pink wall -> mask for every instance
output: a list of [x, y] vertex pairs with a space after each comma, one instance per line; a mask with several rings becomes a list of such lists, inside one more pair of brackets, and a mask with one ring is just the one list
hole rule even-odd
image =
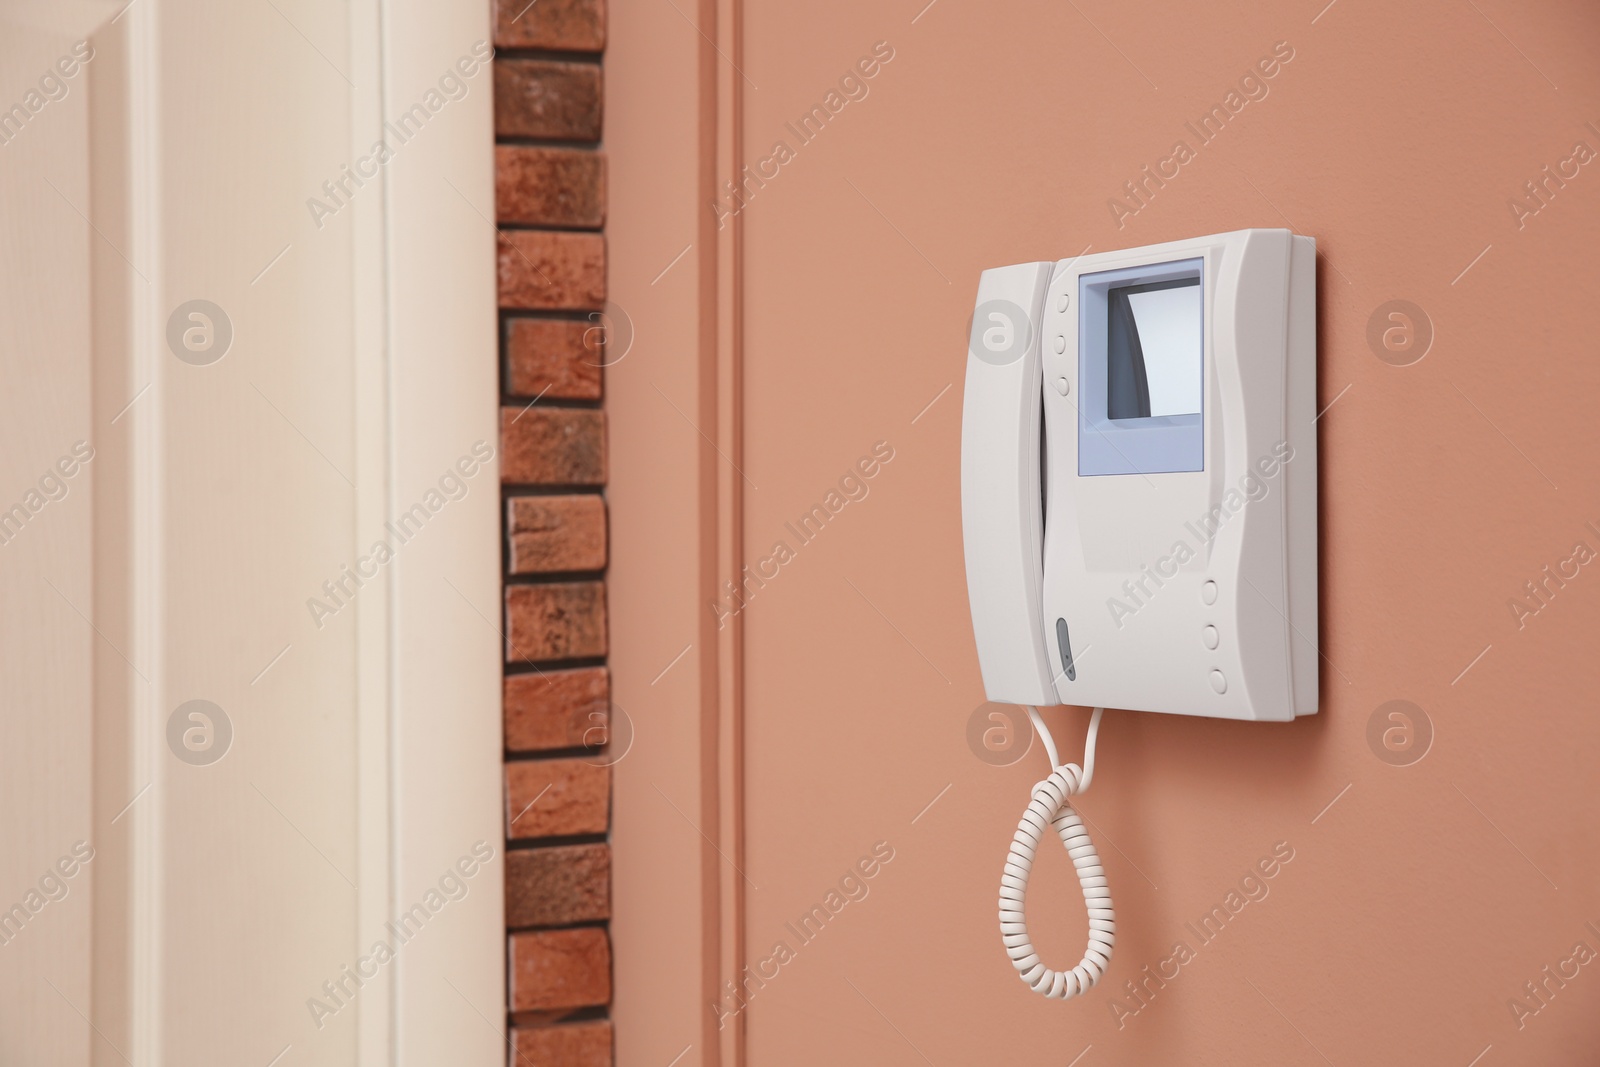
[[[639, 723], [636, 751], [617, 768], [617, 1013], [620, 1063], [664, 1062], [689, 1041], [687, 1062], [775, 1064], [1172, 1063], [1581, 1063], [1600, 1045], [1600, 962], [1581, 968], [1541, 1004], [1523, 989], [1585, 946], [1600, 954], [1600, 851], [1595, 830], [1600, 573], [1566, 560], [1600, 550], [1596, 344], [1600, 177], [1600, 154], [1600, 10], [1577, 2], [1534, 10], [1504, 3], [1225, 5], [1003, 4], [706, 3], [692, 11], [720, 55], [677, 14], [618, 3], [609, 91], [614, 298], [635, 314], [636, 349], [611, 377], [614, 650], [618, 699]], [[1047, 1003], [1017, 981], [998, 940], [994, 899], [1005, 848], [1044, 756], [996, 767], [975, 758], [965, 731], [983, 697], [967, 611], [959, 515], [959, 414], [967, 322], [980, 269], [1258, 226], [1288, 226], [1319, 241], [1322, 714], [1288, 725], [1248, 724], [1110, 711], [1094, 788], [1083, 801], [1113, 881], [1120, 935], [1109, 978], [1083, 1000]], [[1047, 850], [1035, 873], [1030, 911], [1042, 953], [1065, 966], [1082, 952], [1082, 904], [1064, 856]], [[721, 1034], [704, 1024], [731, 951], [753, 965], [782, 941], [794, 953]], [[1394, 299], [1420, 306], [1434, 333], [1424, 359], [1395, 367], [1369, 345], [1369, 320]], [[894, 450], [867, 487], [808, 545], [786, 529], [879, 442]], [[735, 565], [765, 558], [781, 540], [796, 553], [720, 635], [708, 602]], [[880, 841], [894, 856], [809, 944], [788, 928]], [[809, 144], [788, 128], [879, 43], [893, 55]], [[739, 165], [766, 159], [779, 139], [795, 153], [718, 234], [709, 200]], [[1383, 704], [1412, 702], [1433, 733], [1426, 755], [1379, 755], [1368, 726]], [[1292, 856], [1209, 943], [1188, 930], [1273, 851]], [[1276, 49], [1280, 63], [1210, 144], [1186, 129]], [[1107, 202], [1182, 139], [1194, 154], [1138, 211], [1116, 217]], [[1193, 957], [1142, 1006], [1123, 989], [1180, 942]], [[701, 878], [702, 914], [669, 931], [655, 900]], [[1532, 615], [1509, 607], [1548, 567], [1578, 568]], [[1509, 207], [1546, 168], [1567, 175], [1535, 214]], [[1081, 751], [1084, 711], [1050, 712], [1068, 753]], [[685, 952], [694, 995], [663, 978]], [[649, 680], [687, 641], [692, 654], [657, 686]], [[654, 286], [650, 279], [689, 241], [692, 253]]]

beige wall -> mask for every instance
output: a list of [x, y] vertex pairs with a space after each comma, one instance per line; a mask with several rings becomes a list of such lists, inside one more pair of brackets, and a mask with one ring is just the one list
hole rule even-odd
[[[1599, 16], [1578, 4], [1541, 12], [1499, 4], [1378, 9], [1356, 0], [1298, 8], [931, 4], [656, 4], [620, 0], [608, 66], [612, 289], [638, 331], [628, 360], [611, 370], [614, 674], [638, 741], [616, 772], [618, 1061], [778, 1064], [983, 1063], [1005, 1055], [1061, 1063], [1571, 1063], [1598, 1041], [1590, 967], [1519, 1021], [1507, 1002], [1583, 943], [1600, 952], [1593, 699], [1600, 598], [1586, 567], [1521, 621], [1507, 603], [1583, 544], [1600, 551], [1593, 343], [1600, 176], [1562, 160], [1600, 150]], [[1007, 841], [1044, 757], [991, 767], [970, 752], [965, 728], [982, 695], [966, 607], [956, 476], [964, 339], [979, 270], [1247, 227], [1287, 225], [1319, 240], [1323, 713], [1283, 726], [1109, 712], [1086, 814], [1098, 832], [1116, 898], [1120, 938], [1107, 982], [1065, 1006], [1030, 995], [1012, 973], [995, 930], [996, 882]], [[853, 503], [719, 634], [713, 613], [721, 582], [760, 558], [878, 440], [895, 449], [864, 500]], [[1035, 874], [1032, 912], [1042, 951], [1069, 963], [1081, 950], [1082, 911], [1066, 860], [1050, 853]], [[812, 944], [785, 929], [880, 840], [895, 856]], [[1425, 359], [1394, 367], [1369, 345], [1369, 321], [1393, 299], [1420, 305], [1435, 333]], [[1369, 723], [1389, 700], [1412, 701], [1432, 725], [1426, 757], [1401, 767], [1369, 741]], [[787, 129], [882, 40], [895, 54], [811, 144]], [[721, 1033], [711, 1003], [739, 964], [765, 958], [780, 939], [796, 954]], [[1187, 930], [1275, 848], [1294, 856], [1209, 944]], [[719, 234], [710, 201], [780, 138], [797, 152]], [[1289, 58], [1210, 144], [1186, 129], [1276, 48]], [[1119, 219], [1107, 202], [1184, 139], [1195, 154], [1145, 205]], [[1194, 956], [1143, 1008], [1123, 988], [1183, 941]], [[1547, 164], [1570, 175], [1535, 215], [1507, 206]], [[1081, 745], [1083, 712], [1056, 711], [1070, 753]]]
[[[103, 14], [86, 5], [56, 8], [17, 4], [0, 9], [0, 104], [10, 121], [0, 133], [0, 338], [0, 575], [0, 739], [0, 808], [6, 829], [0, 855], [0, 1062], [84, 1063], [89, 1051], [88, 1031], [73, 1009], [89, 1004], [91, 870], [78, 861], [91, 847], [91, 670], [95, 637], [85, 618], [92, 612], [91, 527], [94, 461], [80, 462], [95, 447], [90, 406], [89, 231], [75, 212], [89, 209], [88, 76], [73, 51]], [[38, 111], [19, 126], [8, 110], [31, 92]], [[42, 763], [55, 769], [47, 778], [33, 772]]]

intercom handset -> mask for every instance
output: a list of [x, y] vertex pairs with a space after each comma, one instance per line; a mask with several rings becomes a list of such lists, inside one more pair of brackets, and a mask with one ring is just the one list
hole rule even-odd
[[[1001, 888], [1000, 917], [1006, 949], [1025, 982], [1048, 997], [1072, 997], [1097, 983], [1109, 962], [1116, 927], [1103, 869], [1069, 798], [1088, 786], [1104, 706], [1237, 719], [1286, 720], [1318, 710], [1315, 241], [1283, 230], [1254, 229], [1051, 262], [1017, 264], [983, 271], [970, 332], [963, 417], [962, 504], [968, 586], [980, 666], [989, 700], [1026, 705], [1051, 761], [1052, 775], [1038, 784], [1011, 847]], [[1089, 909], [1089, 946], [1070, 972], [1044, 968], [1027, 935], [1023, 901], [1035, 848], [1046, 826], [1054, 828], [1073, 859]], [[1084, 767], [1060, 764], [1035, 705], [1094, 706]]]

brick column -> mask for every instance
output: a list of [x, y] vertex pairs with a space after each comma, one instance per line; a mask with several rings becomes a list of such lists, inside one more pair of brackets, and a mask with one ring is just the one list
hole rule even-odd
[[605, 160], [601, 149], [603, 0], [497, 0], [495, 15], [496, 208], [500, 231], [498, 267], [502, 336], [502, 472], [505, 532], [505, 663], [504, 698], [508, 953], [513, 1062], [595, 1067], [612, 1064], [609, 851], [610, 772], [603, 747], [609, 715], [606, 608], [605, 418], [602, 403], [603, 334], [598, 314], [605, 302]]

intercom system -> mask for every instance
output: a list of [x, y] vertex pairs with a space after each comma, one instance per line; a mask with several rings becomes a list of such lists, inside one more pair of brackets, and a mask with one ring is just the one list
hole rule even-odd
[[[1103, 707], [1252, 720], [1286, 720], [1318, 710], [1315, 241], [1280, 229], [1252, 229], [1144, 247], [983, 271], [969, 339], [962, 433], [962, 505], [968, 587], [981, 671], [989, 700], [1027, 706], [1053, 764], [1014, 840], [1001, 893], [1001, 926], [1014, 963], [1035, 990], [1061, 998], [1081, 992], [1098, 980], [1109, 958], [1115, 930], [1102, 869], [1067, 797], [1087, 786]], [[1080, 966], [1064, 973], [1043, 968], [1027, 938], [1021, 904], [1034, 848], [1045, 826], [1052, 824], [1072, 854], [1090, 908], [1090, 946]], [[1059, 765], [1035, 705], [1094, 706], [1085, 767]]]

